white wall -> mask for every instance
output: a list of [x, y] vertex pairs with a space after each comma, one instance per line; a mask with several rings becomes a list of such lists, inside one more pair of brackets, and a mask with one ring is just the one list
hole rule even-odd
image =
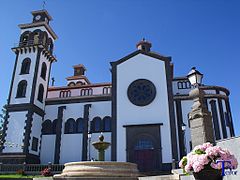
[[174, 95], [179, 94], [185, 94], [186, 95], [187, 93], [188, 95], [191, 89], [178, 89], [178, 85], [177, 85], [179, 81], [183, 81], [181, 80], [177, 81], [172, 81], [173, 91], [173, 93]]
[[[16, 71], [14, 77], [12, 92], [11, 97], [10, 104], [15, 104], [28, 103], [30, 102], [31, 90], [32, 90], [33, 76], [35, 69], [36, 62], [36, 58], [37, 50], [34, 54], [34, 52], [28, 53], [24, 54], [26, 53], [19, 54], [19, 56], [17, 62]], [[17, 92], [18, 84], [21, 80], [26, 80], [27, 82], [26, 98], [16, 98]], [[20, 75], [22, 65], [22, 61], [26, 58], [30, 58], [31, 60], [31, 64], [29, 74]]]
[[[45, 103], [46, 93], [47, 95], [48, 80], [50, 73], [49, 74], [50, 68], [50, 62], [46, 57], [45, 58], [41, 52], [40, 60], [38, 70], [38, 72], [36, 86], [34, 102], [34, 104], [36, 104], [39, 108], [44, 109]], [[39, 100], [36, 99], [38, 98], [39, 86], [41, 83], [44, 87], [44, 91], [43, 102], [42, 104]], [[41, 76], [41, 73], [42, 65], [43, 62], [45, 62], [47, 66], [47, 69], [45, 81]]]
[[63, 134], [62, 137], [61, 141], [60, 154], [60, 164], [67, 163], [67, 162], [71, 162], [80, 161], [82, 157], [82, 134]]
[[[70, 90], [71, 94], [71, 97], [81, 96], [81, 89], [86, 89], [91, 88], [93, 90], [93, 94], [91, 95], [102, 95], [103, 93], [103, 88], [106, 87], [111, 87], [109, 86], [92, 87], [86, 87], [81, 86], [77, 87], [73, 89], [64, 89], [66, 90]], [[52, 91], [48, 91], [48, 95], [47, 98], [59, 98], [60, 96], [60, 92], [63, 90], [50, 90]]]
[[40, 156], [41, 164], [48, 164], [48, 162], [52, 162], [53, 164], [54, 160], [55, 147], [55, 143], [56, 135], [42, 135], [41, 150]]
[[[58, 109], [59, 106], [66, 106], [66, 110], [64, 110], [63, 115], [62, 133], [61, 137], [60, 156], [60, 163], [63, 163], [73, 161], [77, 161], [81, 160], [82, 156], [82, 134], [64, 134], [64, 124], [69, 118], [73, 118], [75, 120], [78, 118], [82, 117], [83, 118], [84, 109], [84, 105], [87, 104], [92, 104], [92, 107], [90, 108], [89, 115], [89, 120], [91, 121], [94, 117], [98, 116], [102, 118], [106, 116], [110, 116], [111, 118], [111, 101], [100, 101], [100, 102], [78, 103], [69, 104], [51, 105], [47, 105], [45, 110], [46, 114], [44, 118], [44, 120], [50, 119], [52, 121], [55, 119], [57, 119]], [[45, 141], [45, 137], [50, 135], [45, 135], [43, 139], [42, 137], [41, 159], [43, 162], [49, 161], [49, 156], [45, 155], [47, 152], [45, 148], [50, 149], [50, 148], [54, 148], [55, 150], [55, 147], [48, 147], [43, 144], [47, 143]], [[110, 133], [104, 133], [104, 135], [107, 141], [111, 141]], [[110, 148], [106, 153], [106, 159], [110, 161]], [[96, 139], [99, 134], [97, 133], [92, 135], [92, 142]], [[91, 152], [94, 156], [95, 151], [91, 148]]]
[[[24, 138], [23, 134], [25, 130], [24, 131], [26, 117], [27, 111], [22, 111], [24, 112], [10, 112], [9, 115], [8, 124], [7, 126], [8, 128], [6, 132], [7, 134], [6, 138], [5, 147], [3, 150], [4, 153], [11, 152], [21, 152], [23, 151], [22, 147], [23, 143], [23, 138]], [[13, 147], [9, 147], [9, 143], [14, 143]]]
[[[117, 161], [126, 161], [126, 130], [122, 125], [144, 124], [159, 123], [163, 123], [163, 126], [161, 126], [161, 133], [162, 149], [163, 163], [168, 163], [172, 161], [170, 126], [168, 97], [166, 76], [165, 65], [164, 61], [159, 60], [142, 54], [139, 54], [122, 63], [117, 66]], [[128, 87], [134, 80], [143, 78], [152, 81], [155, 85], [157, 93], [155, 98], [153, 102], [146, 106], [141, 107], [133, 105], [128, 99], [127, 95], [127, 91]]]

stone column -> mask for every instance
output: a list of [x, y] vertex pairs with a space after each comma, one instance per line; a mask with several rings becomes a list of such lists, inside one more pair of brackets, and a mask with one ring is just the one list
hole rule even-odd
[[195, 89], [191, 90], [189, 94], [190, 96], [193, 100], [194, 101], [191, 112], [189, 113], [190, 129], [191, 133], [192, 147], [208, 142], [213, 143], [215, 143], [214, 133], [211, 114], [208, 110], [204, 102], [204, 94], [205, 96], [204, 90], [201, 89], [201, 87], [196, 87]]

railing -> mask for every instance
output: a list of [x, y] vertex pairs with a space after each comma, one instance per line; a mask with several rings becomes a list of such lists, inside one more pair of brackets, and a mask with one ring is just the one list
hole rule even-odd
[[29, 41], [25, 41], [14, 43], [14, 47], [18, 47], [19, 45], [19, 47], [31, 45], [44, 45], [47, 43], [44, 44], [42, 40], [34, 40], [36, 41], [32, 40], [27, 40]]
[[55, 174], [61, 173], [64, 167], [64, 165], [60, 164], [50, 164], [46, 165], [38, 164], [0, 164], [0, 174], [10, 174], [17, 173], [17, 171], [22, 171], [26, 174], [33, 175], [38, 175], [42, 173], [40, 172], [46, 168], [51, 168], [52, 173]]

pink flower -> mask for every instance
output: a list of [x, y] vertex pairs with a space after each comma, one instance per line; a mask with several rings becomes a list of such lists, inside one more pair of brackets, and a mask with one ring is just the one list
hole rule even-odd
[[205, 167], [210, 165], [212, 168], [217, 169], [222, 169], [222, 163], [216, 163], [216, 160], [223, 160], [232, 162], [230, 163], [225, 163], [223, 167], [228, 168], [236, 169], [238, 165], [237, 159], [227, 150], [222, 148], [218, 146], [213, 146], [213, 145], [209, 143], [205, 143], [202, 145], [196, 146], [191, 152], [187, 154], [187, 157], [185, 157], [179, 162], [179, 166], [185, 170], [187, 172], [189, 172], [193, 170], [194, 172], [198, 172], [205, 168]]

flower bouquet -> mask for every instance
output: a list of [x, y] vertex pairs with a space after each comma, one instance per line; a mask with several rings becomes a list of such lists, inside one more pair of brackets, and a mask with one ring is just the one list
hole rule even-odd
[[[222, 179], [222, 168], [227, 169], [236, 169], [238, 165], [237, 159], [227, 150], [222, 148], [218, 146], [213, 146], [212, 144], [208, 143], [204, 143], [203, 145], [199, 145], [194, 148], [191, 152], [186, 155], [188, 156], [183, 157], [179, 163], [179, 167], [181, 167], [186, 174], [187, 174], [192, 171], [195, 178], [198, 179]], [[226, 161], [223, 164], [222, 161]], [[212, 176], [216, 176], [215, 178]], [[202, 178], [200, 177], [205, 176]]]

